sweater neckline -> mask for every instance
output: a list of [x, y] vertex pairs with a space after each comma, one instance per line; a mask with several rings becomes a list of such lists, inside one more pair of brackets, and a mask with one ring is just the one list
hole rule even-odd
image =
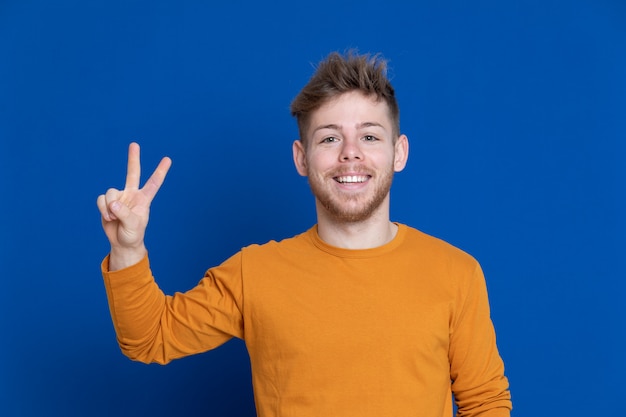
[[381, 246], [364, 249], [349, 249], [337, 247], [329, 244], [322, 240], [318, 232], [318, 228], [317, 224], [310, 229], [308, 233], [311, 241], [316, 248], [333, 256], [344, 258], [370, 258], [384, 255], [396, 249], [403, 241], [405, 237], [407, 228], [404, 224], [394, 222], [398, 227], [397, 233], [391, 241]]

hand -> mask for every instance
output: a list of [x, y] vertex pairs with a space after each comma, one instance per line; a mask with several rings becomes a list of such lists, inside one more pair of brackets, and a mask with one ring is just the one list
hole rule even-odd
[[110, 189], [105, 194], [98, 197], [97, 202], [102, 218], [103, 229], [111, 245], [111, 253], [109, 261], [109, 271], [117, 270], [134, 264], [140, 261], [147, 252], [144, 243], [145, 231], [148, 223], [150, 207], [152, 201], [163, 183], [171, 164], [171, 159], [167, 157], [163, 158], [151, 176], [140, 190], [140, 149], [138, 143], [131, 143], [129, 147], [127, 173], [124, 190]]

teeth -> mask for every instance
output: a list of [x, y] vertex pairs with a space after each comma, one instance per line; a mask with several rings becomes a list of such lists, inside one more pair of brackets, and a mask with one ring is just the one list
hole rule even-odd
[[341, 177], [337, 177], [337, 181], [341, 183], [361, 183], [366, 181], [367, 180], [367, 176], [339, 176]]

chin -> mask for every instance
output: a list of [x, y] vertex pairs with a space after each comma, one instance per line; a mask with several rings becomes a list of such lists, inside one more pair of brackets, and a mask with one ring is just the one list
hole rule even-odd
[[356, 206], [356, 204], [351, 204], [352, 207], [346, 207], [348, 204], [341, 204], [336, 201], [328, 200], [325, 201], [318, 198], [318, 203], [323, 209], [327, 217], [337, 222], [348, 223], [359, 223], [370, 219], [376, 215], [376, 213], [380, 211], [382, 205], [386, 198], [386, 196]]

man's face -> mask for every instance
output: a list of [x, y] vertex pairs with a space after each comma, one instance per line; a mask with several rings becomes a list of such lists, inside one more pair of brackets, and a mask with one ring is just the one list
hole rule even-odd
[[361, 222], [378, 213], [388, 215], [390, 189], [394, 172], [400, 171], [404, 168], [408, 154], [408, 140], [403, 134], [394, 141], [392, 123], [386, 103], [355, 91], [340, 95], [322, 106], [312, 114], [305, 142], [296, 141], [293, 148], [296, 167], [300, 174], [307, 177], [316, 200], [318, 215], [327, 216], [336, 221], [347, 222]]

